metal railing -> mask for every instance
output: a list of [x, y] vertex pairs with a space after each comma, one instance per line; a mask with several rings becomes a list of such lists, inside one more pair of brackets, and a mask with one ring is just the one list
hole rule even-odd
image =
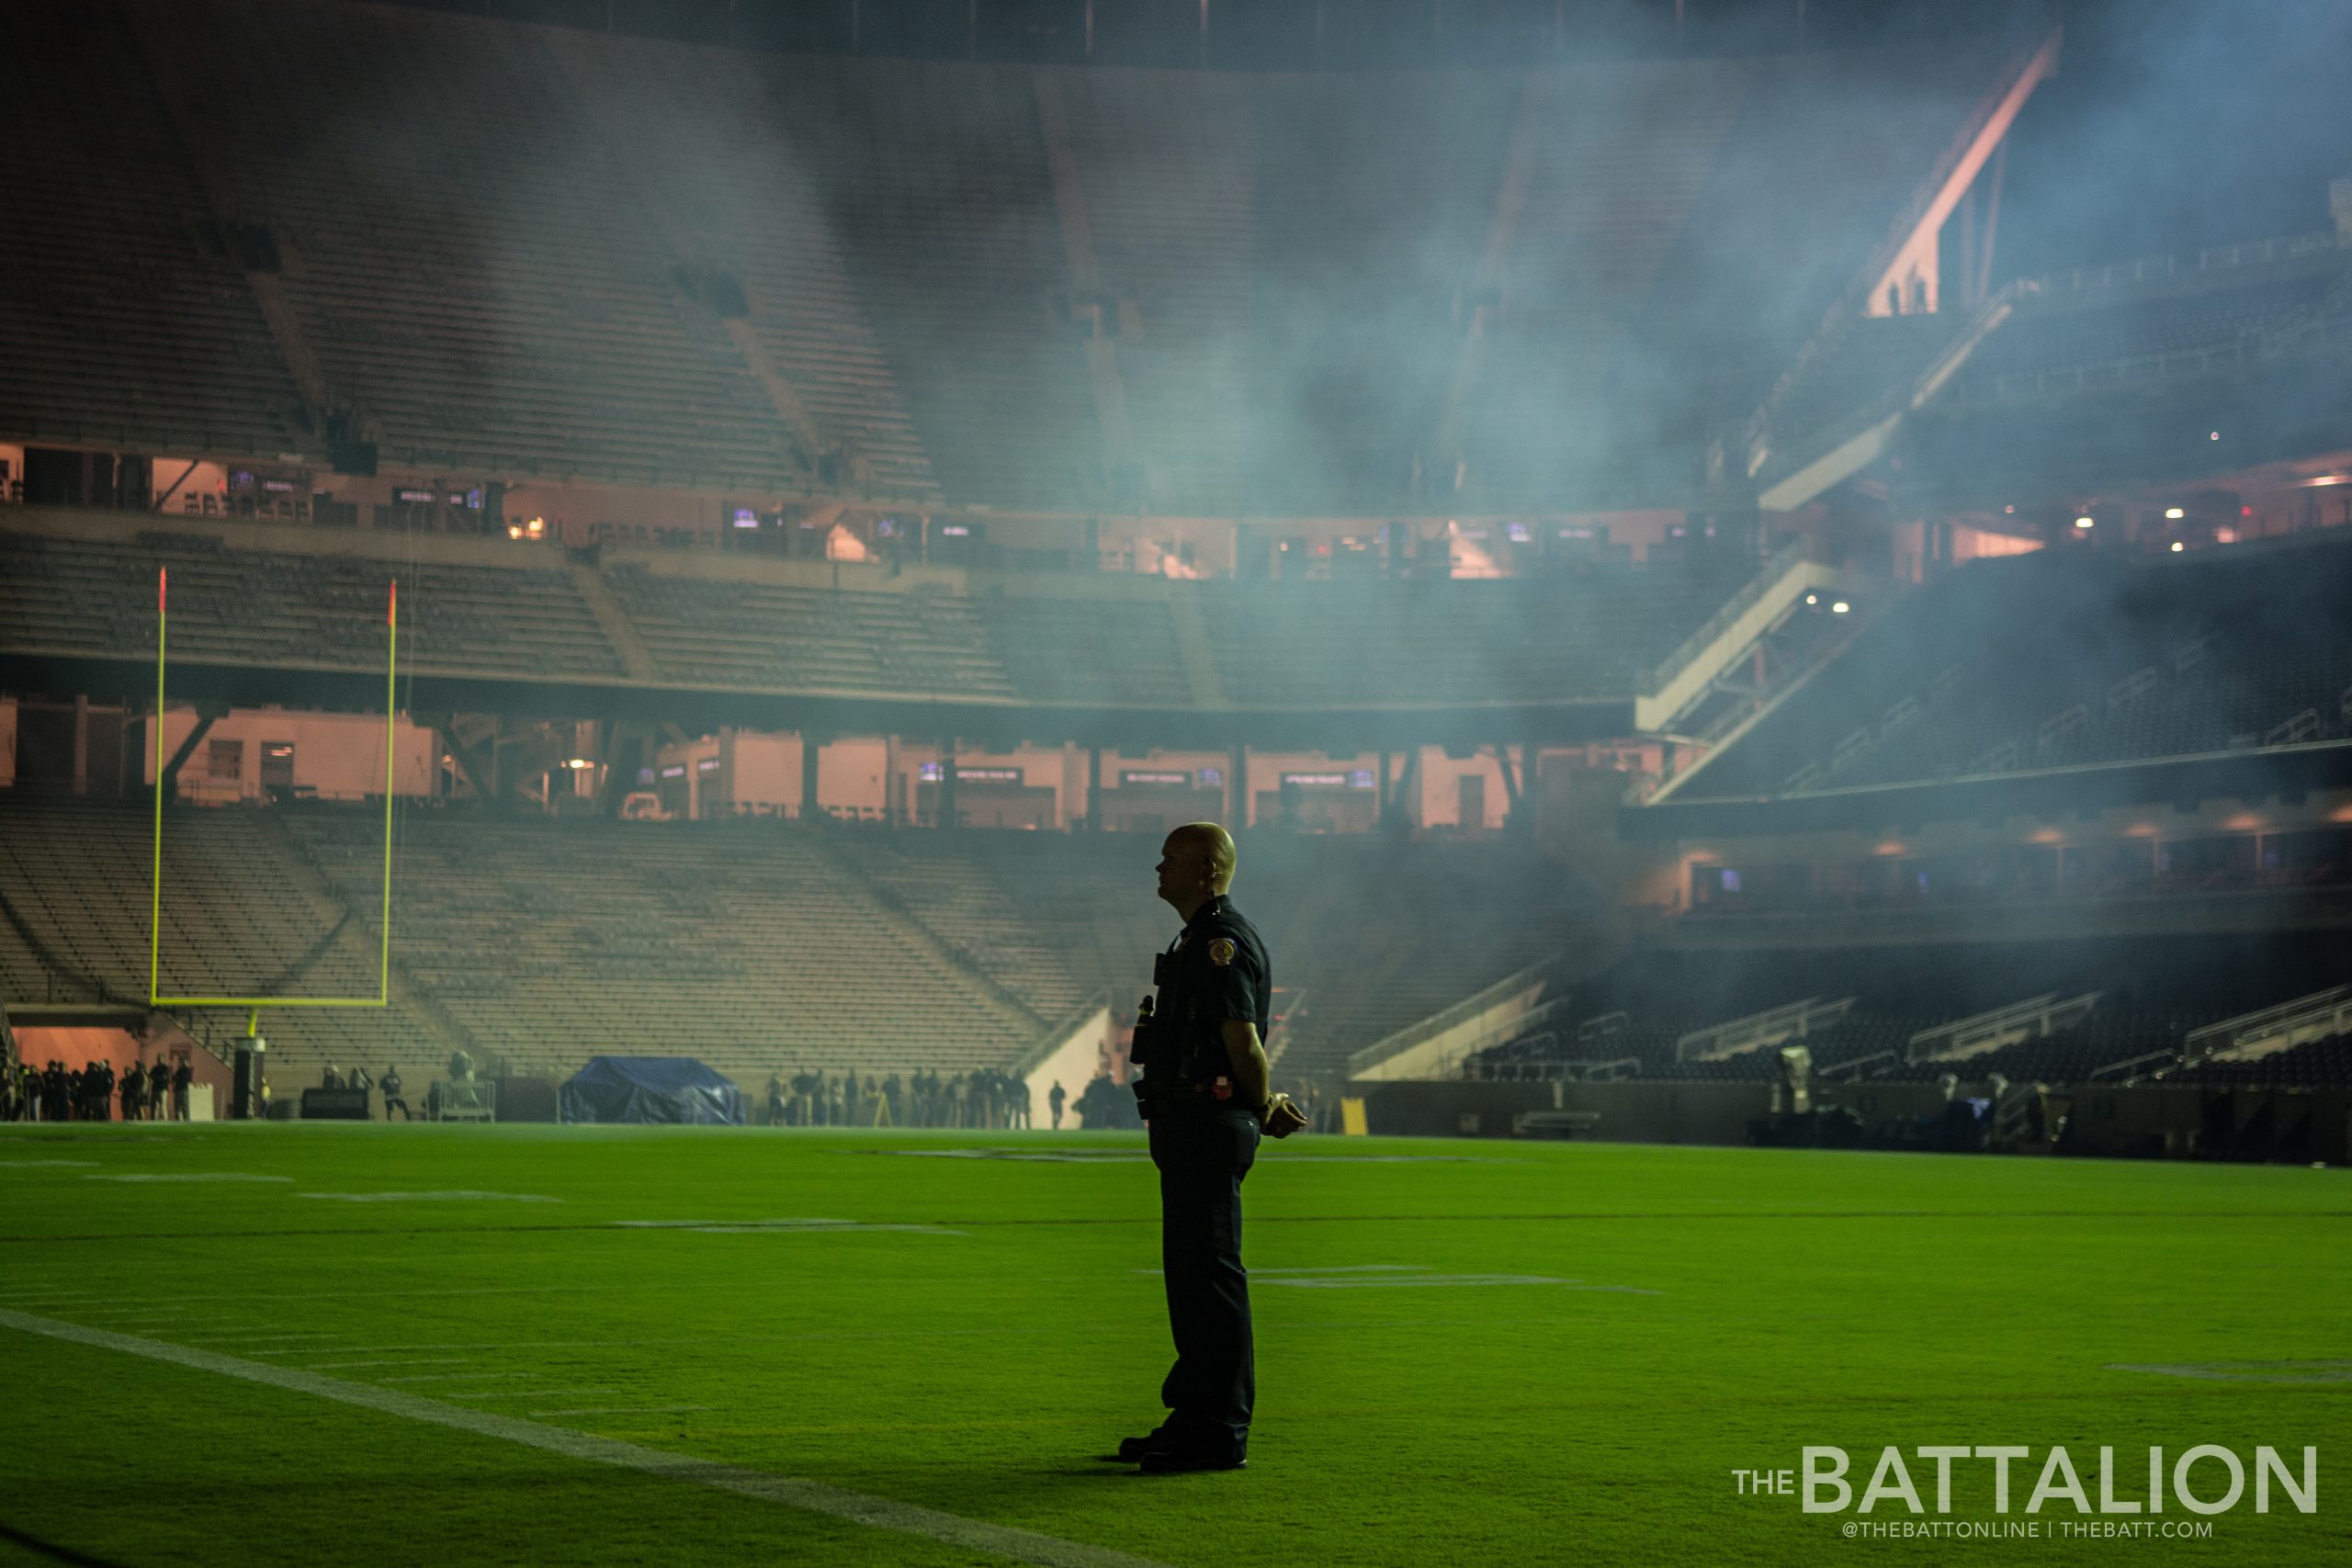
[[2180, 1060], [2180, 1054], [2168, 1048], [2142, 1054], [2096, 1067], [2087, 1075], [2087, 1080], [2095, 1083], [2115, 1079], [2127, 1083], [2145, 1075], [2139, 1070], [2154, 1065], [2170, 1066]]
[[2197, 1060], [2227, 1050], [2290, 1033], [2296, 1029], [2325, 1025], [2337, 1032], [2352, 1023], [2352, 986], [2340, 986], [2193, 1030], [2184, 1039], [2181, 1053], [2185, 1060]]
[[1850, 996], [1826, 1002], [1814, 997], [1683, 1034], [1676, 1041], [1675, 1061], [1714, 1060], [1792, 1038], [1806, 1038], [1814, 1030], [1844, 1017], [1854, 1007], [1857, 998]]
[[1858, 1078], [1862, 1076], [1861, 1068], [1881, 1063], [1899, 1066], [1900, 1058], [1897, 1053], [1892, 1050], [1883, 1050], [1814, 1070], [1813, 1076], [1816, 1080], [1825, 1082], [1838, 1078], [1843, 1075], [1851, 1075]]
[[[1548, 957], [1494, 982], [1470, 997], [1351, 1055], [1346, 1066], [1351, 1077], [1462, 1025], [1482, 1012], [1502, 1004], [1514, 993], [1541, 984], [1544, 975], [1557, 963], [1557, 958]], [[1482, 1043], [1499, 1043], [1510, 1036], [1498, 1032]], [[1510, 1030], [1516, 1032], [1532, 1010], [1512, 1021]]]
[[1653, 671], [1645, 695], [1656, 695], [1665, 688], [1794, 568], [1807, 558], [1807, 542], [1801, 537], [1789, 541], [1766, 560], [1750, 581]]
[[1911, 1062], [1957, 1058], [1978, 1049], [2018, 1039], [2043, 1037], [2077, 1021], [2094, 1009], [2104, 991], [2096, 991], [2060, 1000], [2056, 992], [2045, 993], [1916, 1032], [1908, 1039], [1904, 1057]]
[[2145, 256], [2097, 265], [2071, 268], [2040, 276], [2031, 281], [2046, 292], [2083, 291], [2145, 283], [2278, 261], [2341, 248], [2336, 234], [2329, 231], [2203, 249], [2188, 257], [2176, 254]]

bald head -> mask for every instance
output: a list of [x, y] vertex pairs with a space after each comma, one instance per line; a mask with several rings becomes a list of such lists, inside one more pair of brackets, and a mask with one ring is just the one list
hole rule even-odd
[[1236, 848], [1230, 834], [1217, 822], [1195, 822], [1175, 829], [1164, 840], [1159, 868], [1159, 896], [1187, 919], [1211, 897], [1228, 891], [1236, 869]]

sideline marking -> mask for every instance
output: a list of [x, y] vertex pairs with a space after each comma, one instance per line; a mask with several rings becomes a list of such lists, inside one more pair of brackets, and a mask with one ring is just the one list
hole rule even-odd
[[492, 1412], [464, 1408], [398, 1391], [0, 1309], [0, 1326], [162, 1361], [503, 1440], [582, 1461], [678, 1480], [969, 1550], [987, 1551], [1044, 1568], [1165, 1568], [1132, 1553], [961, 1517], [797, 1478], [763, 1472]]

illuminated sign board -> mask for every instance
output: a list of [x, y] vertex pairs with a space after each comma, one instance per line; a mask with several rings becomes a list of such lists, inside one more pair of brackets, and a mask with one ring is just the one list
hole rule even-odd
[[1278, 776], [1282, 786], [1312, 789], [1370, 789], [1374, 787], [1374, 773], [1369, 768], [1343, 772], [1284, 773]]
[[[1019, 785], [1026, 782], [1020, 768], [969, 767], [958, 765], [956, 771], [957, 783], [1008, 784]], [[942, 765], [934, 761], [919, 764], [918, 778], [924, 782], [938, 782], [942, 776]]]
[[1192, 773], [1187, 771], [1123, 770], [1119, 776], [1121, 784], [1131, 786], [1167, 786], [1189, 788], [1193, 782]]

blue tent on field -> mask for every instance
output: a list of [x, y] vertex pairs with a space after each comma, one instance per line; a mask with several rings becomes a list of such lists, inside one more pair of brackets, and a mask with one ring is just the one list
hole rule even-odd
[[732, 1081], [692, 1058], [597, 1055], [560, 1087], [559, 1117], [563, 1122], [742, 1124], [742, 1094]]

